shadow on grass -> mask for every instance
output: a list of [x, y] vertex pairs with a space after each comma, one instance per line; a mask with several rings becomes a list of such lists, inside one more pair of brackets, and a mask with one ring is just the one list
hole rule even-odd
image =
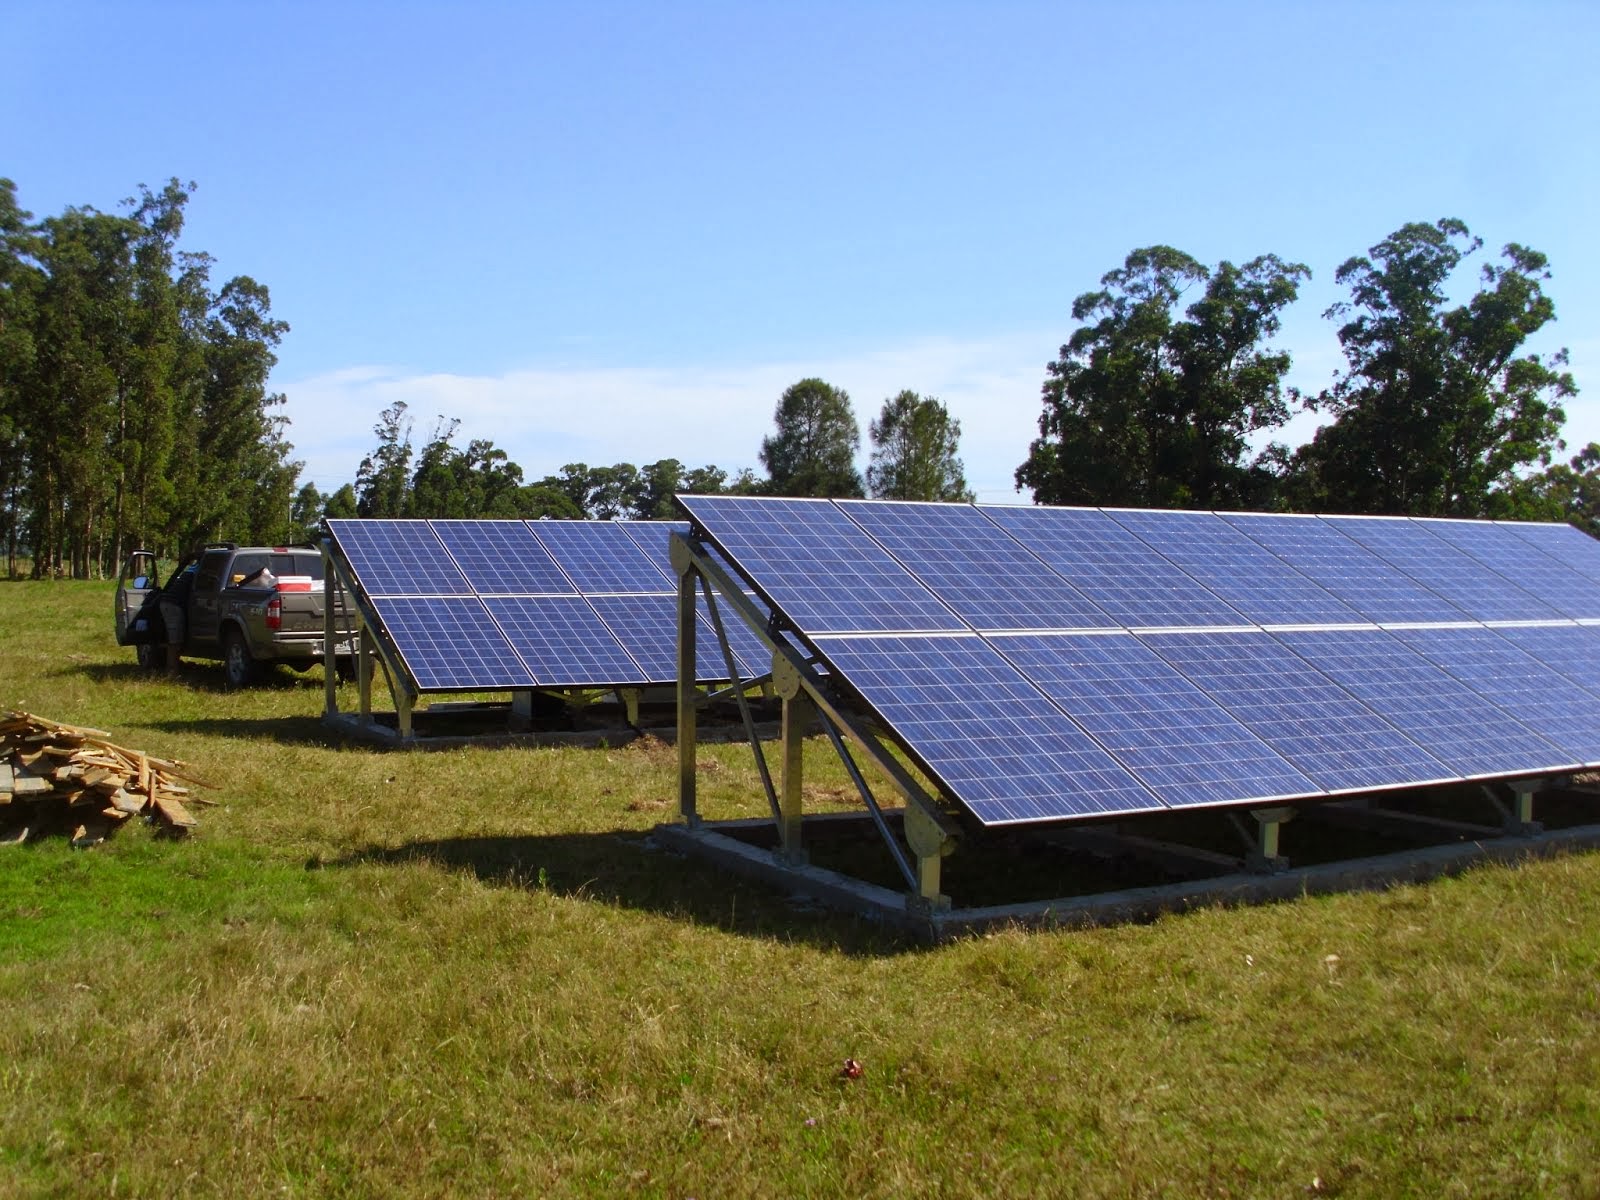
[[923, 948], [919, 942], [863, 918], [833, 912], [702, 863], [658, 848], [649, 833], [632, 829], [515, 837], [468, 837], [418, 841], [399, 846], [365, 848], [335, 860], [312, 860], [308, 869], [419, 863], [470, 872], [485, 883], [658, 914], [739, 935], [807, 944], [864, 958], [893, 955]]
[[[235, 692], [226, 683], [221, 663], [186, 660], [181, 662], [176, 674], [169, 675], [164, 670], [143, 668], [135, 662], [106, 663], [102, 662], [83, 663], [69, 662], [56, 669], [56, 675], [82, 674], [99, 684], [124, 684], [163, 681], [189, 686], [196, 691], [222, 694]], [[296, 672], [286, 667], [262, 665], [257, 681], [249, 685], [249, 691], [290, 692], [313, 690], [320, 694], [325, 686], [321, 672]]]

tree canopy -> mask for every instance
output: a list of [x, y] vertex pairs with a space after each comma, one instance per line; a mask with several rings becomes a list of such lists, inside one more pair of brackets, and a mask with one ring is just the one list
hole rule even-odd
[[[1291, 410], [1283, 382], [1290, 356], [1265, 347], [1310, 270], [1268, 254], [1238, 266], [1224, 261], [1214, 271], [1170, 245], [1133, 250], [1121, 267], [1102, 276], [1101, 289], [1079, 295], [1073, 303], [1072, 318], [1082, 323], [1047, 368], [1039, 435], [1015, 476], [1018, 488], [1031, 488], [1037, 503], [1233, 508], [1259, 503], [1273, 482], [1267, 459], [1251, 460], [1249, 437], [1284, 424]], [[1182, 299], [1198, 288], [1201, 294], [1179, 315]]]
[[1577, 393], [1564, 349], [1548, 357], [1519, 353], [1526, 339], [1554, 319], [1554, 305], [1541, 286], [1550, 278], [1546, 256], [1513, 242], [1481, 270], [1479, 290], [1465, 304], [1449, 304], [1450, 276], [1482, 244], [1459, 219], [1443, 219], [1432, 224], [1410, 223], [1339, 268], [1336, 279], [1350, 288], [1351, 300], [1331, 307], [1327, 317], [1343, 320], [1338, 336], [1348, 364], [1344, 374], [1316, 403], [1334, 417], [1295, 458], [1300, 503], [1363, 513], [1464, 516], [1514, 515], [1527, 489], [1520, 483], [1529, 467], [1551, 463], [1565, 416], [1561, 402]]
[[24, 547], [35, 575], [98, 576], [113, 567], [134, 543], [171, 554], [198, 539], [248, 536], [274, 539], [287, 535], [298, 470], [266, 382], [287, 324], [273, 317], [266, 286], [240, 275], [212, 289], [210, 256], [178, 249], [192, 186], [172, 179], [158, 192], [142, 186], [119, 217], [83, 206], [37, 222], [17, 204], [14, 183], [0, 179], [0, 529], [11, 574]]
[[973, 493], [967, 486], [959, 453], [960, 424], [937, 399], [906, 390], [885, 401], [881, 414], [868, 426], [873, 447], [866, 483], [874, 498], [934, 501], [972, 501]]
[[860, 431], [846, 392], [814, 377], [801, 380], [784, 391], [774, 413], [776, 432], [763, 440], [759, 458], [769, 474], [764, 491], [777, 496], [863, 497], [865, 484], [853, 461], [860, 444]]

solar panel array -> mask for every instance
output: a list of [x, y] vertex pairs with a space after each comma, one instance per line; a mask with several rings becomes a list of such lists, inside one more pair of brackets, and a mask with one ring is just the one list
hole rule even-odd
[[[420, 692], [623, 686], [673, 683], [677, 676], [677, 586], [668, 556], [668, 532], [689, 530], [683, 522], [328, 519], [333, 549], [345, 560], [372, 613]], [[724, 619], [742, 678], [766, 673], [771, 655], [741, 621]], [[697, 680], [724, 681], [730, 676], [701, 597], [697, 647]]]
[[988, 825], [1236, 804], [1255, 805], [1387, 788], [1556, 773], [1600, 765], [1600, 543], [1566, 526], [1473, 521], [681, 496], [697, 536], [732, 562], [762, 600], [813, 648], [841, 687], [858, 695], [934, 782]]

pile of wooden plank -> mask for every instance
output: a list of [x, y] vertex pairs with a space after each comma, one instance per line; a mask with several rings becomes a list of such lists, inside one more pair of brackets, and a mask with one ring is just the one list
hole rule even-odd
[[137, 815], [179, 836], [197, 824], [184, 803], [205, 803], [186, 784], [204, 785], [184, 771], [187, 764], [157, 758], [113, 744], [105, 732], [52, 722], [21, 711], [0, 712], [0, 842], [18, 844], [56, 828], [70, 830], [74, 846], [96, 845], [121, 823]]

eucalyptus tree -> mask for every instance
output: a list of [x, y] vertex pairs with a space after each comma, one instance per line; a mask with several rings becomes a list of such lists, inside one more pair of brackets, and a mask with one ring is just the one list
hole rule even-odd
[[[1213, 271], [1183, 251], [1162, 245], [1133, 250], [1120, 268], [1103, 275], [1100, 289], [1077, 296], [1071, 314], [1080, 325], [1047, 368], [1039, 435], [1016, 474], [1016, 486], [1033, 490], [1035, 502], [1227, 508], [1257, 503], [1272, 477], [1263, 461], [1250, 459], [1250, 438], [1287, 421], [1294, 393], [1283, 386], [1290, 357], [1267, 346], [1309, 270], [1268, 254], [1239, 265], [1224, 261]], [[1185, 298], [1198, 290], [1198, 296], [1179, 312]]]
[[34, 328], [37, 297], [45, 277], [38, 263], [38, 239], [31, 214], [19, 207], [14, 181], [0, 177], [0, 544], [4, 549], [7, 575], [17, 575], [19, 550], [25, 533], [24, 493], [27, 484], [28, 458], [26, 453], [27, 403], [35, 366]]
[[885, 402], [881, 413], [868, 427], [874, 448], [865, 478], [872, 497], [898, 500], [971, 501], [975, 494], [968, 488], [959, 456], [960, 422], [951, 417], [944, 405], [933, 397], [925, 397], [905, 389]]
[[1514, 506], [1528, 467], [1551, 463], [1565, 416], [1561, 402], [1577, 394], [1564, 349], [1547, 356], [1522, 352], [1523, 343], [1555, 318], [1554, 304], [1542, 288], [1551, 277], [1545, 255], [1513, 242], [1480, 270], [1479, 290], [1462, 305], [1449, 303], [1451, 276], [1482, 244], [1462, 221], [1406, 224], [1362, 255], [1345, 261], [1335, 278], [1351, 290], [1351, 300], [1334, 305], [1325, 315], [1344, 322], [1338, 332], [1348, 367], [1333, 387], [1318, 398], [1318, 406], [1334, 417], [1296, 457], [1298, 484], [1307, 503], [1363, 513], [1469, 516], [1498, 515]]
[[401, 399], [382, 410], [374, 430], [379, 442], [374, 450], [364, 457], [358, 468], [355, 483], [357, 515], [364, 518], [400, 517], [404, 515], [411, 476], [412, 449], [411, 434], [413, 423], [407, 414], [408, 405]]

